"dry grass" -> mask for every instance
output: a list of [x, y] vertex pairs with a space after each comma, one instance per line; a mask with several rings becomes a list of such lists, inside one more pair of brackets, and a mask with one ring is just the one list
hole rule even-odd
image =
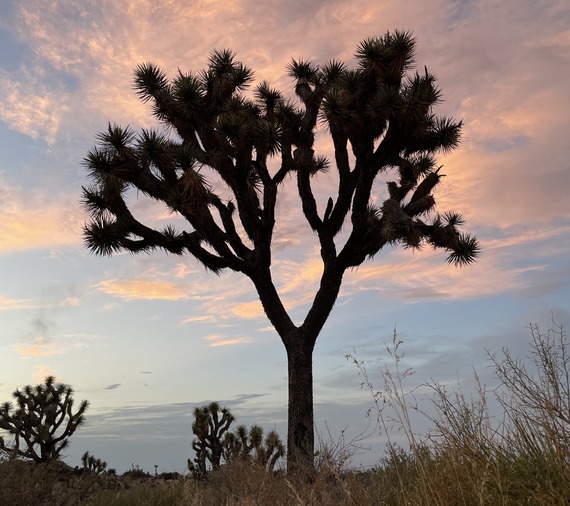
[[[395, 333], [388, 351], [393, 361], [393, 369], [385, 367], [379, 371], [384, 388], [375, 391], [364, 364], [353, 356], [349, 357], [359, 369], [373, 397], [378, 421], [389, 441], [386, 456], [375, 473], [382, 493], [379, 504], [413, 505], [553, 505], [570, 504], [570, 359], [566, 334], [563, 327], [555, 325], [545, 334], [535, 325], [531, 325], [531, 341], [527, 365], [514, 359], [506, 348], [499, 355], [487, 353], [501, 386], [492, 392], [487, 392], [474, 372], [476, 391], [474, 396], [468, 398], [459, 387], [452, 392], [437, 382], [421, 386], [432, 392], [430, 399], [435, 414], [422, 413], [431, 422], [432, 430], [423, 437], [416, 436], [411, 423], [411, 411], [419, 411], [414, 389], [406, 387], [406, 380], [413, 372], [402, 367], [401, 343]], [[406, 450], [390, 442], [393, 425], [405, 434], [408, 445]], [[490, 400], [498, 404], [503, 417], [493, 417], [488, 413]]]
[[58, 461], [47, 464], [38, 464], [17, 460], [5, 460], [0, 463], [0, 505], [53, 506], [70, 506], [80, 504], [84, 504], [87, 499], [102, 490], [118, 487], [118, 479], [110, 476], [95, 476], [81, 477], [74, 475], [73, 470], [66, 465]]
[[[451, 391], [436, 382], [422, 386], [423, 396], [427, 390], [433, 410], [422, 415], [429, 419], [433, 430], [419, 437], [412, 427], [412, 411], [419, 412], [416, 397], [421, 390], [408, 387], [412, 371], [403, 367], [402, 344], [395, 335], [388, 352], [392, 358], [392, 369], [386, 367], [380, 370], [381, 389], [376, 390], [363, 363], [350, 356], [364, 378], [363, 385], [370, 389], [375, 404], [372, 411], [389, 442], [385, 455], [376, 468], [367, 472], [356, 472], [349, 469], [351, 455], [359, 448], [357, 443], [342, 440], [322, 442], [316, 460], [317, 468], [311, 480], [292, 481], [282, 472], [272, 474], [243, 462], [237, 462], [223, 467], [203, 481], [182, 479], [166, 482], [153, 478], [133, 483], [98, 477], [72, 479], [56, 468], [34, 466], [17, 461], [0, 463], [0, 504], [123, 506], [187, 505], [192, 506], [248, 506], [435, 505], [473, 506], [478, 505], [568, 505], [570, 501], [570, 359], [567, 355], [566, 335], [561, 326], [542, 334], [536, 326], [531, 326], [530, 367], [514, 359], [508, 350], [489, 357], [502, 387], [487, 393], [475, 373], [476, 392], [468, 398], [460, 389]], [[405, 436], [406, 448], [394, 444], [390, 439], [394, 426]], [[490, 400], [502, 408], [502, 418], [491, 417], [489, 413]]]

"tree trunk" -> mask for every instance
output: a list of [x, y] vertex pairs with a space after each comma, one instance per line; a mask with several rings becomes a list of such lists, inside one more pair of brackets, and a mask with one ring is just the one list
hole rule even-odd
[[287, 448], [287, 462], [288, 474], [295, 475], [301, 473], [308, 475], [312, 475], [314, 463], [314, 424], [313, 401], [313, 379], [312, 356], [314, 340], [308, 339], [298, 336], [290, 341], [287, 347], [288, 361], [288, 425]]
[[337, 268], [334, 262], [329, 262], [325, 267], [318, 292], [304, 322], [300, 327], [296, 327], [287, 313], [272, 282], [270, 270], [255, 273], [253, 280], [266, 314], [277, 331], [286, 348], [288, 360], [288, 415], [287, 460], [288, 474], [292, 475], [301, 473], [310, 479], [314, 470], [314, 425], [313, 402], [313, 378], [312, 355], [316, 340], [331, 311], [340, 289], [343, 271]]

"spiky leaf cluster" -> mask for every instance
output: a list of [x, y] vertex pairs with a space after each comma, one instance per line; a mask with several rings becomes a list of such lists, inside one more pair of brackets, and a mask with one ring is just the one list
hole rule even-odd
[[84, 400], [80, 404], [76, 412], [73, 412], [73, 390], [70, 386], [55, 382], [54, 376], [48, 376], [43, 384], [33, 386], [29, 385], [14, 391], [13, 395], [15, 406], [11, 403], [7, 402], [0, 406], [0, 429], [8, 432], [13, 440], [13, 444], [8, 444], [0, 436], [0, 449], [13, 455], [40, 463], [56, 460], [60, 457], [61, 452], [68, 446], [70, 437], [84, 422], [84, 414], [88, 406], [88, 402]]
[[[387, 244], [401, 243], [406, 247], [419, 248], [424, 242], [451, 252], [448, 261], [461, 265], [474, 261], [479, 252], [477, 240], [454, 229], [443, 238], [437, 216], [430, 225], [425, 219], [434, 215], [436, 201], [432, 193], [443, 176], [435, 165], [434, 155], [439, 152], [447, 152], [457, 147], [460, 141], [461, 122], [434, 115], [434, 107], [441, 101], [441, 92], [433, 75], [425, 68], [423, 73], [410, 73], [415, 57], [415, 40], [409, 32], [396, 31], [377, 38], [366, 39], [357, 47], [356, 57], [359, 64], [356, 69], [348, 69], [335, 61], [325, 65], [321, 72], [322, 94], [321, 118], [328, 127], [334, 142], [337, 166], [340, 175], [339, 198], [325, 215], [328, 227], [336, 234], [349, 213], [354, 231], [339, 257], [348, 265], [357, 266], [368, 256], [373, 256]], [[371, 206], [372, 183], [382, 173], [386, 174], [388, 198], [381, 206]], [[317, 231], [325, 225], [314, 215], [314, 227]], [[349, 151], [357, 158], [352, 167], [349, 163]], [[319, 85], [315, 85], [315, 94], [319, 93]], [[390, 178], [394, 168], [396, 179]]]
[[[99, 144], [90, 151], [84, 160], [92, 184], [83, 188], [83, 206], [91, 217], [84, 230], [85, 245], [93, 252], [108, 256], [118, 251], [145, 252], [160, 248], [174, 254], [190, 253], [215, 273], [225, 268], [244, 272], [251, 269], [251, 260], [255, 255], [248, 243], [268, 242], [273, 228], [273, 203], [277, 186], [291, 168], [287, 163], [271, 177], [267, 165], [268, 159], [291, 147], [296, 138], [295, 125], [299, 123], [300, 112], [284, 100], [282, 94], [264, 81], [254, 91], [255, 101], [246, 98], [240, 93], [250, 84], [253, 72], [238, 61], [232, 51], [224, 50], [211, 53], [208, 68], [197, 75], [180, 72], [172, 81], [154, 64], [141, 64], [135, 70], [134, 86], [141, 99], [152, 104], [154, 115], [164, 126], [164, 130], [143, 130], [137, 135], [131, 129], [109, 124], [106, 130], [98, 135]], [[127, 201], [129, 190], [139, 192], [166, 205], [172, 213], [185, 219], [188, 229], [177, 231], [172, 225], [163, 231], [144, 225], [130, 210]], [[224, 202], [209, 184], [204, 173], [205, 166], [217, 173], [235, 197]], [[241, 237], [236, 230], [243, 228], [247, 237]], [[239, 225], [234, 216], [237, 204]]]
[[[226, 268], [252, 275], [270, 258], [277, 188], [287, 173], [295, 172], [303, 210], [310, 227], [317, 232], [324, 254], [336, 257], [340, 270], [358, 265], [388, 244], [397, 243], [416, 248], [425, 242], [450, 252], [449, 260], [457, 264], [472, 263], [479, 251], [476, 239], [458, 232], [452, 223], [443, 234], [440, 221], [424, 222], [436, 207], [433, 191], [442, 178], [433, 158], [436, 153], [452, 150], [459, 144], [461, 123], [434, 114], [434, 107], [442, 98], [434, 76], [427, 71], [410, 73], [414, 63], [416, 41], [410, 33], [397, 31], [365, 40], [356, 48], [357, 68], [351, 69], [335, 59], [320, 67], [310, 60], [293, 60], [287, 69], [302, 107], [287, 102], [280, 91], [263, 82], [255, 87], [253, 102], [240, 93], [251, 83], [253, 72], [236, 59], [232, 50], [213, 51], [207, 69], [198, 74], [180, 72], [171, 82], [160, 68], [148, 63], [136, 67], [134, 86], [141, 99], [152, 103], [154, 114], [170, 132], [143, 129], [138, 135], [132, 129], [110, 124], [98, 137], [99, 143], [84, 159], [93, 185], [83, 188], [83, 205], [91, 217], [83, 235], [88, 249], [106, 256], [118, 251], [145, 252], [160, 248], [177, 255], [189, 252], [215, 273]], [[324, 213], [320, 212], [310, 183], [313, 176], [330, 168], [329, 160], [313, 153], [314, 131], [319, 116], [327, 126], [333, 139], [339, 180], [337, 199], [331, 198]], [[182, 231], [171, 225], [163, 229], [150, 228], [134, 216], [126, 203], [130, 188], [165, 204], [172, 213], [185, 219], [188, 228]], [[389, 174], [395, 167], [397, 178], [387, 177], [389, 200], [371, 210], [370, 204], [373, 181], [381, 173]], [[202, 170], [206, 166], [218, 173], [233, 197], [222, 201]], [[348, 217], [354, 226], [350, 238], [340, 252], [333, 241]], [[269, 174], [268, 159], [279, 155], [282, 161], [276, 174]], [[349, 164], [349, 151], [355, 156], [355, 164]]]

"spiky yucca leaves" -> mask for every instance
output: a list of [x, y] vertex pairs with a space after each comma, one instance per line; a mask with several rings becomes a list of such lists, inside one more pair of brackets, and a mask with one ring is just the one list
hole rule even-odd
[[[92, 183], [83, 190], [83, 205], [91, 217], [83, 235], [88, 249], [104, 256], [118, 251], [149, 252], [158, 248], [177, 255], [190, 253], [215, 273], [228, 269], [246, 274], [253, 282], [266, 313], [287, 348], [289, 373], [289, 405], [288, 466], [292, 467], [301, 460], [311, 467], [314, 453], [311, 350], [337, 298], [345, 270], [359, 265], [391, 243], [419, 249], [426, 244], [448, 252], [448, 261], [458, 265], [473, 263], [480, 250], [476, 239], [459, 231], [460, 220], [437, 212], [434, 192], [443, 177], [434, 157], [458, 147], [462, 123], [434, 114], [442, 94], [429, 70], [413, 72], [416, 41], [410, 33], [397, 31], [363, 41], [356, 50], [357, 65], [354, 69], [334, 59], [321, 66], [307, 59], [294, 59], [286, 69], [293, 80], [297, 103], [285, 99], [284, 94], [262, 81], [248, 97], [243, 92], [253, 79], [253, 72], [237, 60], [232, 50], [214, 51], [204, 72], [181, 73], [171, 80], [155, 64], [143, 64], [135, 69], [135, 88], [141, 99], [151, 104], [154, 115], [166, 128], [161, 132], [149, 130], [136, 135], [131, 129], [110, 125], [84, 160]], [[317, 241], [323, 263], [321, 282], [304, 321], [297, 326], [288, 315], [272, 279], [272, 249], [278, 187], [290, 179], [295, 180], [304, 216]], [[126, 198], [136, 193], [162, 203], [179, 219], [176, 227], [152, 228], [131, 212]], [[323, 206], [312, 191], [319, 174], [334, 166], [339, 185]], [[334, 145], [334, 163], [315, 153], [315, 133], [320, 123], [327, 127]], [[388, 186], [388, 199], [376, 203], [372, 185], [381, 176]]]
[[9, 402], [4, 403], [0, 408], [0, 429], [7, 431], [14, 438], [13, 445], [8, 445], [0, 436], [0, 449], [15, 456], [32, 460], [38, 463], [54, 461], [58, 459], [61, 453], [69, 444], [69, 439], [84, 422], [84, 414], [89, 404], [86, 400], [81, 402], [77, 411], [73, 414], [73, 390], [70, 386], [55, 382], [54, 376], [48, 376], [43, 384], [33, 386], [29, 385], [14, 391], [13, 396], [16, 408]]
[[[217, 171], [235, 195], [240, 220], [250, 240], [256, 241], [263, 234], [259, 181], [264, 179], [268, 182], [267, 157], [280, 152], [284, 117], [297, 113], [285, 105], [279, 92], [262, 83], [256, 90], [257, 103], [242, 98], [238, 92], [246, 87], [251, 80], [252, 72], [240, 63], [230, 51], [217, 51], [211, 55], [209, 68], [198, 77], [181, 73], [170, 83], [164, 73], [152, 64], [142, 64], [135, 70], [135, 88], [143, 101], [152, 101], [155, 116], [179, 135], [181, 141], [174, 141], [164, 133], [143, 130], [138, 136], [131, 129], [109, 124], [107, 130], [98, 136], [100, 144], [89, 152], [84, 161], [93, 185], [83, 188], [83, 205], [93, 219], [85, 227], [85, 245], [95, 253], [107, 255], [122, 249], [137, 252], [161, 248], [173, 254], [192, 253], [208, 268], [216, 272], [224, 268], [245, 272], [250, 266], [243, 261], [253, 255], [236, 232], [233, 203], [222, 201], [214, 192], [201, 172], [201, 167], [207, 165]], [[129, 190], [138, 190], [154, 199], [165, 203], [172, 212], [186, 219], [191, 229], [169, 234], [146, 226], [129, 211], [126, 200]], [[270, 182], [276, 184], [286, 175], [284, 170]], [[272, 220], [268, 211], [265, 222]]]
[[[446, 152], [458, 147], [460, 140], [461, 122], [434, 115], [433, 109], [441, 99], [441, 91], [436, 85], [436, 79], [428, 70], [405, 77], [413, 62], [415, 50], [415, 41], [408, 32], [397, 32], [378, 38], [366, 39], [356, 51], [361, 68], [354, 70], [325, 70], [323, 80], [330, 84], [323, 97], [322, 118], [329, 127], [335, 144], [336, 156], [341, 176], [338, 193], [344, 198], [338, 200], [334, 208], [345, 209], [352, 203], [352, 219], [355, 229], [347, 245], [354, 246], [351, 250], [345, 249], [347, 262], [357, 266], [368, 256], [373, 256], [386, 244], [399, 242], [405, 246], [417, 248], [424, 242], [449, 251], [448, 261], [459, 265], [473, 262], [479, 253], [478, 243], [473, 237], [460, 233], [453, 227], [448, 229], [444, 241], [437, 215], [431, 224], [424, 222], [436, 206], [432, 192], [442, 177], [433, 157], [438, 152]], [[387, 181], [390, 200], [370, 220], [368, 205], [372, 182], [379, 173], [387, 170], [396, 166], [398, 179]], [[345, 213], [331, 213], [332, 225], [338, 231]], [[348, 163], [348, 146], [356, 154], [356, 163], [352, 170]]]

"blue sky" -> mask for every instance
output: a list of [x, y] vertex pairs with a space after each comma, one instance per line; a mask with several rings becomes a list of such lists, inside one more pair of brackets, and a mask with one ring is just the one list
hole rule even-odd
[[[86, 449], [122, 472], [135, 463], [147, 470], [183, 471], [190, 453], [192, 407], [216, 399], [231, 408], [239, 423], [258, 423], [286, 434], [286, 360], [284, 348], [264, 316], [250, 281], [235, 274], [210, 275], [194, 260], [161, 254], [99, 258], [86, 253], [80, 234], [85, 218], [79, 205], [81, 185], [87, 182], [81, 161], [109, 120], [138, 129], [155, 125], [149, 110], [132, 92], [132, 69], [141, 62], [154, 61], [172, 76], [178, 71], [203, 69], [211, 49], [230, 48], [263, 79], [292, 96], [293, 88], [284, 68], [293, 56], [322, 62], [335, 57], [350, 62], [358, 41], [398, 28], [413, 31], [418, 41], [417, 68], [428, 67], [437, 77], [445, 99], [437, 111], [465, 121], [461, 148], [441, 159], [446, 177], [437, 192], [438, 210], [459, 210], [484, 247], [480, 261], [468, 268], [449, 267], [441, 253], [386, 250], [346, 276], [340, 298], [317, 343], [315, 354], [315, 396], [318, 430], [323, 432], [325, 421], [334, 435], [348, 425], [347, 434], [357, 434], [365, 427], [369, 396], [358, 388], [361, 380], [344, 356], [354, 351], [373, 369], [388, 358], [383, 343], [389, 341], [395, 325], [405, 344], [406, 359], [416, 370], [414, 385], [433, 378], [445, 382], [467, 381], [474, 366], [492, 384], [484, 350], [508, 346], [520, 357], [527, 351], [529, 321], [548, 328], [553, 314], [558, 323], [569, 322], [570, 176], [569, 157], [570, 9], [566, 1], [494, 0], [411, 2], [251, 0], [144, 1], [4, 0], [0, 6], [0, 352], [0, 401], [7, 401], [16, 387], [39, 382], [49, 373], [75, 388], [77, 398], [91, 401], [86, 424], [73, 438], [67, 461], [75, 466]], [[276, 278], [295, 321], [301, 321], [320, 273], [315, 239], [302, 219], [294, 188], [285, 187], [280, 195], [275, 261]], [[136, 213], [155, 223], [168, 223], [166, 210], [132, 198]], [[382, 434], [372, 437], [372, 450], [356, 457], [355, 464], [371, 465], [381, 457]], [[317, 132], [320, 153], [331, 154], [325, 128]], [[320, 195], [327, 195], [332, 181], [325, 176], [319, 183]], [[378, 199], [385, 187], [378, 181]]]

